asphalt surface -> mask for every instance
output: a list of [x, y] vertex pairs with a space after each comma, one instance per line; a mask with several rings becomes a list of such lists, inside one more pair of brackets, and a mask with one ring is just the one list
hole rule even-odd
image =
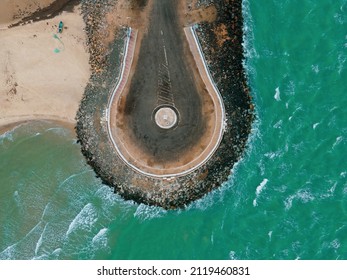
[[[154, 1], [147, 34], [143, 38], [136, 69], [130, 85], [125, 104], [124, 114], [127, 131], [141, 149], [159, 162], [172, 161], [178, 158], [198, 143], [204, 132], [206, 124], [202, 112], [202, 101], [196, 86], [189, 66], [185, 59], [186, 53], [184, 53], [185, 36], [183, 31], [183, 27], [179, 25], [176, 8], [176, 1], [168, 0]], [[172, 129], [162, 129], [155, 124], [153, 113], [156, 107], [165, 105], [174, 106], [179, 113], [179, 124]]]

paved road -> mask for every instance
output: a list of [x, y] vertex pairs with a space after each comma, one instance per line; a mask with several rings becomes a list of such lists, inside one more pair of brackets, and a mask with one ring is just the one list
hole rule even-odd
[[[206, 124], [201, 112], [202, 102], [194, 82], [192, 74], [185, 59], [183, 27], [179, 25], [176, 13], [176, 1], [167, 0], [154, 1], [154, 6], [150, 18], [151, 18], [147, 34], [143, 37], [136, 70], [130, 84], [130, 89], [125, 102], [125, 121], [128, 131], [136, 140], [138, 145], [159, 162], [171, 161], [176, 159], [183, 153], [188, 151], [202, 137]], [[174, 105], [179, 112], [179, 122], [176, 128], [168, 130], [159, 128], [155, 123], [153, 117], [153, 110], [159, 105], [163, 104]]]

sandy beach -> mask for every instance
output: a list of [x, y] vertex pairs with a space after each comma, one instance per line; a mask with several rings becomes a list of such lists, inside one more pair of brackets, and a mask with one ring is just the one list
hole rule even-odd
[[[14, 16], [23, 10], [23, 6], [31, 4], [31, 9], [26, 9], [25, 17], [31, 12], [37, 11], [38, 7], [43, 8], [51, 4], [53, 0], [27, 1], [8, 1], [1, 2], [0, 27], [0, 126], [31, 120], [43, 119], [48, 120], [57, 120], [74, 123], [76, 113], [90, 75], [89, 56], [86, 45], [86, 36], [84, 30], [84, 22], [80, 13], [80, 6], [76, 6], [72, 12], [63, 12], [54, 18], [35, 22], [16, 27], [8, 28], [6, 27], [14, 23]], [[56, 32], [59, 21], [64, 21], [64, 29], [62, 33]]]

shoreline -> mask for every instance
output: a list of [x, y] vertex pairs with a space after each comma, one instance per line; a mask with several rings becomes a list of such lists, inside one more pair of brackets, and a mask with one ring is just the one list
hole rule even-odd
[[64, 119], [54, 118], [49, 118], [47, 115], [46, 117], [34, 118], [22, 120], [14, 120], [10, 122], [4, 123], [0, 123], [0, 136], [7, 133], [8, 132], [19, 126], [39, 122], [49, 122], [54, 123], [70, 130], [76, 135], [75, 129], [76, 121], [73, 121]]
[[[56, 10], [58, 16], [51, 18], [42, 18], [35, 21], [18, 26], [0, 30], [0, 38], [2, 45], [0, 52], [0, 70], [3, 74], [0, 78], [0, 132], [4, 133], [18, 124], [39, 121], [51, 121], [61, 123], [65, 127], [73, 128], [76, 124], [76, 114], [91, 74], [89, 60], [90, 56], [87, 46], [87, 36], [85, 30], [85, 23], [83, 19], [81, 5], [74, 6], [77, 1], [56, 0], [50, 5], [44, 6], [53, 1], [40, 0], [41, 11], [45, 11], [53, 5], [64, 4], [61, 9]], [[58, 33], [57, 24], [60, 20], [64, 22], [65, 27], [62, 33]], [[65, 7], [69, 7], [73, 10], [66, 11]], [[9, 10], [13, 11], [11, 6], [6, 6]]]

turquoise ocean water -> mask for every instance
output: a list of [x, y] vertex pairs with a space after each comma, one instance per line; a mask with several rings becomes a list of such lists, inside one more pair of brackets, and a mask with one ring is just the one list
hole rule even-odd
[[0, 259], [347, 259], [347, 99], [347, 0], [272, 0], [264, 1], [248, 0], [244, 2], [246, 66], [257, 114], [246, 153], [242, 159], [234, 168], [229, 180], [219, 189], [190, 205], [186, 210], [168, 211], [122, 200], [96, 178], [90, 167], [86, 165], [73, 133], [52, 123], [22, 125], [0, 137]]

